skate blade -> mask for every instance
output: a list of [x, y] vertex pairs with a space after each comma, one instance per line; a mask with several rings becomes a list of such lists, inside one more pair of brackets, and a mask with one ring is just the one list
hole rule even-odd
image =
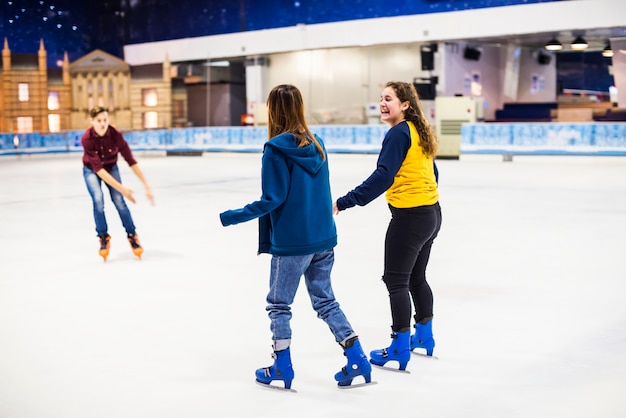
[[425, 353], [415, 352], [411, 352], [412, 354], [416, 356], [425, 358], [434, 360], [438, 360], [439, 359], [437, 356], [424, 354]]
[[275, 385], [267, 384], [257, 381], [255, 381], [256, 384], [262, 387], [267, 389], [271, 389], [279, 391], [297, 393], [297, 391], [293, 389], [289, 388], [289, 389]]
[[359, 388], [362, 387], [374, 385], [378, 384], [378, 382], [376, 381], [372, 381], [368, 383], [366, 382], [356, 384], [352, 384], [347, 386], [341, 386], [337, 385], [337, 388], [342, 390], [349, 389]]
[[383, 370], [396, 372], [401, 373], [408, 374], [412, 373], [408, 370], [400, 370], [400, 369], [387, 366], [381, 366], [371, 363], [372, 366]]

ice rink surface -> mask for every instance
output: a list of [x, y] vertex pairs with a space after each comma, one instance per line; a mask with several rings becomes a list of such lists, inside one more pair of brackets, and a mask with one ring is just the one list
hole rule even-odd
[[[112, 246], [108, 262], [99, 258], [90, 200], [82, 179], [80, 154], [0, 157], [0, 418], [389, 417], [625, 417], [626, 403], [626, 158], [518, 156], [505, 163], [500, 156], [463, 155], [459, 161], [438, 160], [443, 227], [433, 249], [428, 275], [435, 297], [435, 360], [413, 356], [407, 374], [373, 369], [376, 385], [348, 390], [338, 390], [332, 377], [346, 362], [326, 325], [316, 317], [302, 285], [294, 305], [292, 356], [295, 371], [294, 394], [263, 388], [254, 383], [254, 369], [271, 364], [271, 339], [265, 306], [270, 256], [257, 256], [257, 221], [223, 228], [217, 214], [256, 200], [260, 194], [260, 154], [206, 154], [201, 157], [168, 157], [139, 153], [135, 154], [155, 194], [156, 206], [150, 206], [137, 179], [122, 160], [120, 164], [124, 183], [135, 190], [138, 202], [130, 207], [145, 251], [142, 261], [132, 255], [120, 221], [107, 195], [106, 205]], [[389, 345], [390, 317], [386, 291], [381, 281], [384, 233], [390, 216], [382, 196], [367, 206], [350, 209], [336, 217], [339, 237], [333, 274], [335, 293], [367, 352]], [[375, 167], [376, 155], [330, 154], [333, 196], [341, 196], [366, 178]]]

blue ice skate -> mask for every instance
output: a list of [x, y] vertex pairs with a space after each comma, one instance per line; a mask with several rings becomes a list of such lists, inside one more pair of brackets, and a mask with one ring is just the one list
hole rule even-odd
[[280, 351], [276, 351], [271, 355], [274, 359], [274, 364], [268, 367], [262, 368], [256, 370], [256, 381], [259, 383], [270, 386], [272, 381], [283, 381], [285, 390], [290, 389], [294, 376], [294, 369], [293, 371], [290, 355], [290, 348]]
[[343, 347], [345, 356], [347, 357], [347, 365], [343, 367], [341, 371], [335, 374], [335, 379], [338, 383], [338, 386], [343, 388], [351, 386], [354, 378], [362, 375], [365, 381], [365, 384], [371, 384], [371, 366], [368, 361], [367, 357], [363, 351], [357, 336], [348, 339]]

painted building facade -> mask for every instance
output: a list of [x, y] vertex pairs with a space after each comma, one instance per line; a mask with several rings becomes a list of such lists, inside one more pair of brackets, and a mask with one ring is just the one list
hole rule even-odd
[[[86, 129], [89, 125], [89, 110], [95, 106], [103, 106], [109, 109], [111, 124], [123, 130], [171, 128], [174, 110], [172, 87], [171, 64], [167, 58], [160, 64], [131, 67], [124, 61], [101, 50], [95, 50], [70, 64], [66, 53], [58, 68], [47, 69], [46, 52], [42, 39], [37, 54], [12, 54], [6, 37], [2, 53], [2, 69], [0, 73], [0, 132], [24, 133], [35, 132], [57, 132], [69, 130]], [[186, 114], [184, 106], [182, 110], [177, 108], [176, 121], [179, 126], [186, 126]], [[186, 102], [185, 91], [176, 91], [177, 103]]]

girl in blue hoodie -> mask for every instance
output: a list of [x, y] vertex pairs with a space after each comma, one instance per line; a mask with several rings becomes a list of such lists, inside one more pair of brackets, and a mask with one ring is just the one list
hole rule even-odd
[[294, 374], [290, 356], [291, 328], [291, 308], [302, 275], [314, 309], [320, 318], [325, 321], [347, 357], [348, 364], [334, 376], [340, 387], [350, 386], [354, 377], [363, 376], [366, 383], [371, 383], [371, 367], [355, 333], [335, 298], [331, 283], [331, 272], [334, 261], [334, 248], [337, 243], [336, 227], [333, 219], [327, 154], [321, 139], [310, 131], [304, 116], [303, 100], [300, 91], [293, 85], [279, 85], [272, 89], [267, 100], [269, 141], [264, 145], [262, 161], [262, 194], [260, 199], [241, 208], [220, 213], [221, 223], [226, 226], [259, 218], [259, 252], [272, 254], [267, 309], [271, 324], [274, 365], [256, 370], [256, 382], [269, 386], [272, 381], [283, 381], [285, 389], [290, 389]]

